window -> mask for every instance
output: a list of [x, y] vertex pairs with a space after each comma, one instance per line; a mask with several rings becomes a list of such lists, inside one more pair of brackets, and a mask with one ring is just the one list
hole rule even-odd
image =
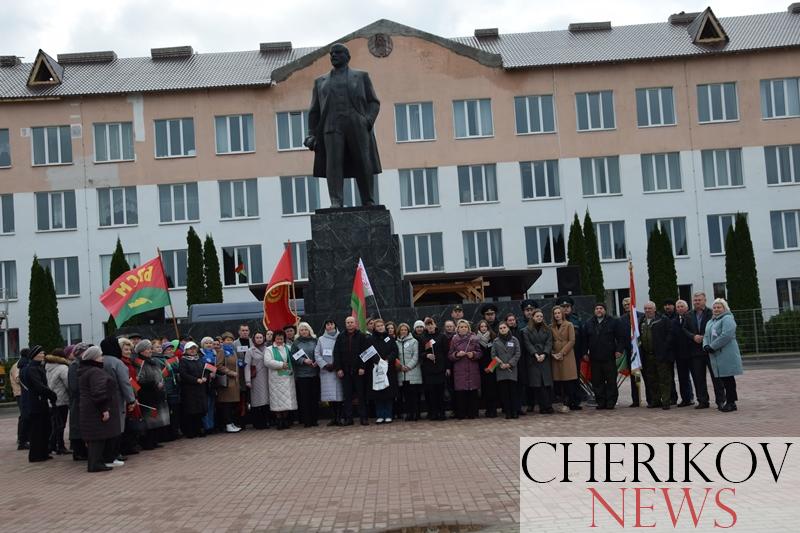
[[280, 177], [281, 187], [282, 209], [283, 215], [302, 214], [310, 214], [320, 207], [319, 179], [315, 177], [297, 176], [293, 177]]
[[134, 225], [138, 224], [138, 212], [136, 187], [101, 188], [97, 190], [98, 194], [99, 222], [100, 227], [105, 227], [127, 225]]
[[220, 208], [221, 218], [225, 219], [255, 217], [259, 215], [257, 188], [257, 179], [219, 181]]
[[13, 198], [13, 194], [2, 194], [0, 197], [0, 234], [12, 234], [15, 230], [14, 205]]
[[[713, 295], [714, 299], [721, 298], [728, 299], [727, 292], [727, 287], [726, 282], [714, 282], [713, 285]], [[685, 300], [688, 302], [691, 300]]]
[[405, 270], [406, 273], [412, 273], [444, 271], [443, 244], [442, 233], [430, 233], [428, 234], [419, 234], [403, 235], [403, 251]]
[[399, 173], [401, 200], [401, 207], [414, 207], [439, 206], [438, 179], [437, 168], [418, 168], [416, 169], [400, 169]]
[[8, 129], [0, 129], [0, 168], [5, 167], [10, 167], [11, 165], [10, 140], [9, 131]]
[[555, 132], [555, 116], [553, 100], [553, 95], [541, 95], [539, 96], [521, 96], [513, 98], [515, 102], [516, 134], [522, 134], [550, 133]]
[[678, 284], [678, 298], [687, 302], [691, 302], [692, 297], [693, 293], [693, 284]]
[[[102, 289], [104, 290], [109, 287], [111, 283], [110, 274], [112, 255], [100, 255], [100, 269], [102, 285]], [[124, 256], [125, 260], [131, 269], [136, 267], [141, 264], [140, 255], [139, 253], [125, 253]]]
[[601, 222], [595, 223], [595, 230], [597, 235], [600, 259], [605, 261], [624, 260], [627, 256], [625, 238], [624, 221], [614, 221], [612, 222]]
[[615, 122], [613, 98], [613, 93], [609, 90], [592, 92], [576, 93], [576, 100], [578, 131], [585, 131], [609, 129], [615, 129]]
[[796, 250], [800, 249], [800, 245], [798, 241], [798, 235], [800, 235], [800, 210], [789, 210], [785, 211], [772, 211], [770, 214], [772, 233], [773, 250]]
[[776, 146], [765, 146], [764, 149], [766, 165], [767, 181], [769, 185], [788, 184], [795, 184], [800, 183], [800, 144]]
[[82, 342], [82, 324], [61, 324], [60, 327], [61, 335], [64, 340], [66, 345], [75, 344]]
[[676, 124], [674, 107], [673, 92], [672, 86], [659, 88], [636, 89], [637, 121], [639, 127], [667, 126]]
[[17, 285], [16, 262], [12, 260], [10, 261], [0, 261], [0, 300], [13, 300], [17, 299]]
[[32, 127], [33, 159], [33, 165], [47, 165], [68, 164], [72, 164], [72, 147], [70, 130], [70, 126], [66, 125], [62, 126]]
[[169, 289], [178, 288], [185, 288], [187, 281], [187, 249], [181, 249], [179, 250], [161, 250], [161, 256], [164, 267], [167, 280], [167, 285]]
[[780, 311], [791, 310], [800, 310], [800, 278], [790, 278], [786, 279], [776, 279], [778, 298], [778, 303]]
[[307, 111], [293, 111], [289, 112], [281, 112], [277, 113], [278, 150], [288, 150], [305, 149], [303, 142], [308, 133], [309, 128], [308, 123], [308, 115]]
[[703, 170], [704, 185], [706, 189], [743, 186], [743, 175], [742, 168], [741, 149], [704, 150], [701, 151]]
[[199, 220], [199, 209], [198, 188], [197, 183], [181, 183], [183, 184], [161, 185], [158, 186], [159, 196], [160, 219], [161, 223], [183, 222], [195, 221]]
[[717, 214], [717, 215], [707, 215], [707, 221], [709, 237], [709, 250], [711, 254], [724, 254], [725, 239], [730, 228], [734, 226], [736, 214]]
[[608, 157], [586, 158], [580, 158], [582, 181], [583, 196], [595, 196], [621, 194], [621, 189], [619, 165], [619, 156], [610, 156]]
[[544, 160], [538, 161], [520, 162], [520, 169], [522, 188], [522, 195], [523, 199], [545, 198], [556, 198], [560, 197], [560, 187], [557, 160]]
[[457, 170], [459, 183], [459, 200], [461, 204], [493, 202], [498, 201], [496, 177], [496, 168], [494, 164], [487, 164], [485, 165], [458, 166]]
[[196, 156], [193, 118], [183, 118], [177, 119], [155, 120], [156, 158]]
[[59, 191], [57, 192], [45, 192], [35, 193], [36, 203], [37, 229], [41, 231], [76, 229], [77, 225], [76, 214], [75, 191]]
[[686, 220], [684, 216], [677, 218], [646, 219], [646, 233], [648, 240], [650, 235], [653, 231], [657, 224], [661, 231], [666, 233], [672, 246], [673, 255], [676, 257], [684, 257], [688, 256], [688, 249], [686, 231]]
[[216, 154], [246, 153], [254, 151], [254, 137], [253, 114], [244, 114], [242, 115], [216, 116], [215, 121], [216, 149]]
[[733, 121], [738, 120], [738, 107], [736, 89], [736, 85], [734, 82], [724, 83], [698, 85], [697, 90], [699, 121], [701, 123]]
[[761, 88], [761, 109], [763, 118], [779, 118], [800, 117], [800, 78], [792, 78], [765, 80], [761, 80], [760, 84]]
[[[360, 194], [354, 178], [348, 178], [344, 180], [343, 195], [343, 207], [356, 207], [362, 205]], [[372, 177], [373, 183], [373, 196], [375, 204], [379, 204], [379, 192], [377, 175]]]
[[78, 257], [68, 257], [64, 258], [39, 259], [39, 262], [42, 267], [49, 270], [54, 282], [56, 295], [60, 297], [67, 296], [76, 296], [80, 294], [79, 273], [79, 264]]
[[563, 225], [554, 225], [550, 226], [525, 227], [525, 237], [527, 256], [527, 264], [531, 266], [536, 265], [548, 265], [566, 263], [566, 258]]
[[130, 161], [134, 160], [134, 144], [132, 122], [124, 122], [122, 123], [94, 123], [94, 138], [95, 162], [126, 161]]
[[619, 289], [609, 289], [605, 291], [605, 301], [608, 306], [608, 316], [619, 316], [624, 313], [624, 308], [622, 301], [630, 296], [630, 292], [629, 288], [621, 288]]
[[7, 330], [8, 336], [8, 353], [6, 353], [6, 331], [0, 331], [0, 359], [6, 360], [9, 358], [15, 358], [19, 357], [19, 328], [10, 328]]
[[247, 285], [251, 283], [263, 283], [261, 249], [261, 245], [250, 245], [252, 246], [223, 247], [223, 258], [224, 282], [225, 286]]
[[307, 244], [305, 241], [300, 241], [296, 242], [286, 243], [291, 246], [291, 252], [294, 281], [303, 281], [308, 280]]
[[400, 142], [431, 140], [435, 140], [435, 134], [433, 110], [433, 106], [432, 102], [424, 102], [420, 103], [395, 104], [396, 140]]
[[680, 165], [680, 154], [677, 152], [669, 153], [642, 154], [641, 159], [643, 186], [644, 192], [654, 192], [677, 191], [682, 190], [682, 179]]
[[488, 268], [503, 267], [502, 240], [500, 228], [487, 230], [463, 231], [463, 240], [465, 264], [465, 269]]
[[455, 137], [460, 138], [483, 137], [493, 136], [493, 129], [491, 103], [491, 99], [477, 99], [473, 100], [457, 100], [453, 101], [453, 107], [455, 127]]

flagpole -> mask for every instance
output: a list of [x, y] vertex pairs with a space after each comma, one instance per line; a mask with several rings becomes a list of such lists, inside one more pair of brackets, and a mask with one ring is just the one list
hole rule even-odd
[[[171, 300], [171, 296], [169, 292], [169, 288], [167, 286], [167, 292], [170, 304], [170, 309], [172, 320], [176, 335], [176, 339], [180, 341], [180, 335], [176, 319], [173, 305]], [[160, 247], [157, 247], [157, 255], [162, 268], [162, 272], [166, 272], [165, 271], [162, 258], [160, 250]]]
[[292, 312], [299, 322], [299, 318], [297, 310], [297, 303], [295, 283], [293, 264], [291, 261], [291, 247], [292, 241], [288, 240], [286, 245], [289, 249], [289, 256], [291, 267], [292, 265], [291, 272], [292, 272], [291, 279], [291, 292]]
[[[641, 387], [641, 354], [639, 354], [639, 368], [636, 369], [630, 368], [631, 379], [635, 385], [640, 405], [641, 405], [642, 392]], [[629, 251], [628, 258], [628, 267], [630, 278], [630, 285], [629, 289], [635, 289], [633, 274], [632, 254]], [[629, 296], [631, 296], [630, 312], [631, 316], [629, 325], [632, 330], [634, 317], [636, 310], [635, 292]], [[633, 339], [633, 330], [631, 332], [631, 339]], [[631, 347], [631, 353], [633, 353], [632, 345]]]

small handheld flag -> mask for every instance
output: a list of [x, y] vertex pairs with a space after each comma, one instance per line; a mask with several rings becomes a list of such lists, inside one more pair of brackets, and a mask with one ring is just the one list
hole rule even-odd
[[206, 370], [210, 373], [215, 373], [217, 370], [216, 366], [213, 365], [209, 363], [205, 363], [203, 371], [204, 374]]
[[500, 360], [496, 357], [492, 359], [492, 360], [486, 368], [489, 372], [494, 372], [499, 365], [500, 364]]

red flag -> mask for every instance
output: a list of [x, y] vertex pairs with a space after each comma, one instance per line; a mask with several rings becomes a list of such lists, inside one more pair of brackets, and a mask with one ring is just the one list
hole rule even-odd
[[264, 312], [264, 325], [269, 330], [276, 330], [290, 324], [298, 324], [299, 318], [291, 309], [289, 305], [289, 296], [290, 288], [293, 282], [293, 271], [290, 247], [287, 245], [266, 288], [263, 304]]
[[167, 287], [167, 282], [160, 256], [147, 262], [140, 266], [126, 272], [113, 281], [109, 287], [100, 297], [100, 301], [103, 305], [115, 319], [117, 325], [121, 325], [132, 316], [148, 311], [170, 305], [170, 298]]
[[492, 360], [486, 368], [486, 370], [489, 370], [490, 372], [494, 372], [496, 368], [500, 363], [500, 360], [496, 357], [492, 359]]
[[372, 293], [363, 263], [360, 258], [355, 274], [351, 298], [351, 306], [352, 312], [351, 316], [355, 318], [361, 331], [366, 331], [367, 327], [366, 312], [366, 305], [365, 296]]

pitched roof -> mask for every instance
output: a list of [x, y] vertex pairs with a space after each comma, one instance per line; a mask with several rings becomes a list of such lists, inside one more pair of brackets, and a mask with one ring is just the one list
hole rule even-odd
[[[800, 14], [783, 12], [723, 18], [719, 19], [729, 38], [728, 42], [713, 47], [693, 44], [686, 26], [667, 22], [614, 27], [610, 30], [574, 32], [566, 30], [505, 34], [489, 39], [480, 39], [473, 36], [446, 39], [389, 21], [377, 21], [341, 39], [347, 40], [382, 31], [394, 35], [413, 35], [439, 44], [486, 65], [512, 69], [672, 58], [755, 51], [800, 46]], [[0, 68], [0, 99], [25, 99], [43, 97], [174, 91], [234, 87], [267, 87], [275, 80], [285, 79], [293, 70], [303, 67], [324, 54], [325, 48], [311, 47], [265, 53], [258, 51], [204, 53], [181, 59], [121, 58], [105, 63], [65, 64], [61, 85], [30, 87], [26, 84], [32, 63]]]

